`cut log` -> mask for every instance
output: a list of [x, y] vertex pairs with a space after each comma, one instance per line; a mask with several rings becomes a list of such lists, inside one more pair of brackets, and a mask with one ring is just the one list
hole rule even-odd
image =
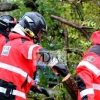
[[71, 74], [68, 74], [67, 76], [63, 78], [62, 82], [64, 86], [67, 90], [73, 100], [77, 100], [77, 96], [78, 90], [77, 84], [75, 80]]

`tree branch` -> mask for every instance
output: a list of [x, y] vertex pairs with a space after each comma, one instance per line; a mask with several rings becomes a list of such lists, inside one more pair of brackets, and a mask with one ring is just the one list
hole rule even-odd
[[19, 8], [16, 4], [6, 3], [1, 3], [0, 6], [0, 11], [4, 12], [5, 11], [11, 11]]
[[55, 19], [63, 23], [68, 25], [77, 29], [82, 33], [83, 33], [83, 35], [87, 38], [85, 39], [89, 40], [89, 36], [88, 36], [86, 31], [83, 29], [87, 29], [89, 27], [82, 26], [78, 26], [78, 25], [68, 21], [60, 17], [53, 15], [51, 15], [51, 18]]
[[74, 52], [76, 54], [81, 56], [82, 58], [83, 54], [83, 51], [81, 50], [76, 49], [78, 48], [74, 49], [72, 48], [68, 48], [66, 49], [68, 53], [70, 53]]
[[[0, 13], [2, 11], [3, 12], [8, 11], [12, 11], [18, 9], [19, 9], [19, 5], [15, 4], [17, 3], [12, 4], [9, 2], [10, 3], [5, 2], [4, 4], [4, 2], [0, 4]], [[32, 1], [26, 0], [25, 0], [24, 4], [27, 8], [31, 8], [33, 11], [33, 9], [36, 10], [38, 5], [35, 5], [35, 0], [34, 1], [30, 0]]]

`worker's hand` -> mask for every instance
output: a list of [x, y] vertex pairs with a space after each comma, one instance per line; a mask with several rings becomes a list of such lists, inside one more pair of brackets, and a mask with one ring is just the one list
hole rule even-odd
[[52, 69], [59, 74], [60, 74], [64, 77], [69, 73], [66, 67], [64, 66], [66, 65], [61, 64], [57, 64], [53, 66]]
[[47, 90], [42, 87], [37, 86], [39, 87], [37, 87], [37, 92], [45, 95], [48, 97], [49, 97], [49, 94]]
[[48, 98], [49, 96], [49, 94], [47, 90], [42, 87], [39, 86], [35, 84], [36, 85], [31, 86], [31, 89], [30, 90], [34, 92], [46, 95]]

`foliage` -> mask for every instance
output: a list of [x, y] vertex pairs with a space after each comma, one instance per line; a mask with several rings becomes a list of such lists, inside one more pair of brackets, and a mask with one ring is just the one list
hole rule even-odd
[[13, 10], [15, 11], [3, 12], [3, 14], [7, 14], [8, 13], [16, 18], [17, 20], [18, 21], [26, 12], [31, 11], [31, 8], [26, 8], [24, 4], [24, 0], [11, 0], [11, 3], [14, 4], [18, 5], [19, 9]]
[[[68, 46], [65, 45], [65, 41], [64, 30], [62, 27], [62, 23], [56, 20], [50, 18], [52, 14], [63, 18], [80, 26], [82, 26], [93, 27], [85, 30], [86, 31], [88, 36], [90, 37], [92, 32], [100, 29], [100, 9], [98, 5], [98, 0], [90, 0], [86, 2], [82, 2], [83, 0], [45, 0], [35, 0], [35, 4], [38, 5], [37, 9], [36, 11], [42, 14], [44, 17], [46, 21], [48, 29], [47, 30], [47, 36], [45, 36], [42, 38], [41, 45], [45, 47], [47, 49], [51, 51], [54, 51], [59, 50], [60, 52], [57, 52], [62, 56], [60, 57], [65, 59], [61, 61], [64, 62], [62, 63], [68, 62], [68, 64], [65, 64], [68, 66], [70, 73], [75, 74], [75, 69], [80, 60], [83, 57], [74, 52], [77, 51], [81, 53], [82, 56], [83, 54], [87, 48], [91, 45], [91, 37], [89, 41], [86, 40], [86, 37], [82, 36], [84, 35], [76, 29], [71, 27], [67, 25], [65, 25], [66, 29], [68, 33]], [[19, 5], [19, 9], [14, 11], [10, 12], [9, 13], [18, 19], [26, 12], [29, 11], [31, 11], [31, 8], [26, 8], [24, 4], [24, 0], [16, 0], [16, 5], [17, 4]], [[59, 87], [59, 93], [54, 95], [56, 95], [57, 100], [62, 100], [62, 97], [63, 93], [66, 93], [65, 90], [62, 91], [62, 89], [64, 89], [62, 86], [59, 85], [55, 88], [58, 89]], [[65, 55], [63, 55], [61, 54], [62, 50], [66, 52], [66, 48], [71, 48], [72, 50], [73, 51], [69, 53]], [[44, 82], [48, 81], [48, 79], [44, 79], [47, 81], [43, 81], [41, 80], [41, 85], [46, 85], [46, 83]], [[41, 73], [41, 79], [44, 78], [42, 75], [44, 75], [44, 72], [43, 74]], [[13, 0], [12, 4], [13, 3], [15, 3], [15, 1]], [[70, 2], [73, 1], [75, 2]], [[68, 94], [67, 96], [69, 97]], [[67, 56], [67, 60], [66, 58]], [[51, 72], [50, 73], [51, 75]], [[65, 97], [65, 94], [64, 95]]]
[[[59, 0], [37, 0], [36, 3], [40, 5], [39, 6], [37, 10], [41, 13], [42, 13], [46, 20], [48, 28], [48, 37], [51, 37], [48, 40], [47, 44], [44, 45], [42, 41], [42, 45], [48, 49], [50, 49], [50, 46], [49, 46], [51, 43], [56, 45], [56, 47], [52, 49], [56, 50], [59, 49], [62, 51], [65, 47], [64, 38], [64, 30], [62, 28], [62, 24], [59, 22], [50, 18], [51, 14], [53, 14], [63, 18], [67, 20], [77, 24], [81, 26], [81, 25], [89, 27], [91, 27], [94, 29], [87, 29], [86, 31], [89, 37], [90, 37], [92, 32], [99, 29], [99, 25], [100, 21], [99, 20], [100, 16], [98, 12], [100, 11], [100, 9], [97, 5], [96, 1], [91, 1], [87, 3], [88, 2], [82, 2], [82, 4], [76, 0], [77, 2], [70, 4], [68, 2]], [[82, 52], [82, 55], [86, 49], [91, 45], [91, 40], [87, 41], [85, 37], [82, 34], [82, 33], [75, 29], [67, 25], [66, 24], [66, 28], [68, 32], [68, 47], [66, 48], [72, 48], [74, 50], [76, 49]], [[70, 52], [72, 53], [67, 54], [68, 59], [68, 68], [69, 68], [71, 73], [74, 74], [75, 74], [75, 68], [80, 60], [81, 60], [81, 56], [74, 53], [74, 52]], [[57, 93], [60, 95], [57, 95], [57, 100], [59, 100], [63, 98], [61, 97], [63, 92], [59, 91], [61, 93]]]
[[68, 93], [64, 87], [62, 83], [60, 83], [52, 88], [54, 89], [52, 90], [56, 90], [56, 92], [51, 95], [54, 99], [55, 97], [55, 100], [68, 100], [66, 99], [71, 100], [72, 100], [70, 96], [71, 95], [65, 95], [68, 94]]

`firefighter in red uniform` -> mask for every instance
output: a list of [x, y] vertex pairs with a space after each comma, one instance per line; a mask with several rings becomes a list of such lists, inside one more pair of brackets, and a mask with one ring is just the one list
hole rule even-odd
[[9, 41], [8, 37], [9, 33], [13, 27], [14, 27], [17, 22], [16, 23], [16, 18], [13, 18], [12, 16], [4, 14], [5, 15], [1, 15], [0, 18], [0, 54], [3, 46], [3, 45]]
[[77, 75], [76, 79], [78, 86], [78, 99], [76, 100], [100, 100], [100, 95], [99, 97], [100, 93], [100, 31], [97, 31], [93, 32], [92, 36], [91, 36], [93, 44], [84, 54], [83, 58], [82, 59], [78, 65], [76, 69]]
[[[11, 30], [16, 24], [17, 22], [16, 18], [13, 18], [12, 16], [5, 14], [3, 15], [1, 15], [0, 18], [0, 42], [1, 40], [0, 45], [0, 53], [1, 53], [3, 45], [7, 43], [9, 41], [9, 37], [8, 37]], [[38, 91], [39, 92], [41, 92], [39, 89], [43, 88], [42, 89], [43, 91], [43, 89], [44, 88], [38, 86]], [[44, 90], [45, 94], [48, 96], [49, 94], [45, 92], [47, 91]], [[35, 85], [37, 86], [36, 83]], [[34, 78], [35, 80], [35, 77]]]
[[68, 71], [63, 64], [59, 62], [57, 58], [53, 57], [48, 51], [36, 43], [41, 39], [41, 35], [42, 33], [45, 34], [46, 32], [46, 24], [44, 19], [42, 15], [36, 12], [27, 12], [20, 20], [13, 29], [9, 36], [10, 41], [3, 46], [3, 48], [0, 58], [1, 56], [0, 65], [0, 100], [26, 100], [27, 98], [27, 94], [29, 90], [38, 92], [43, 94], [48, 95], [47, 91], [44, 89], [37, 86], [33, 80], [34, 73], [36, 72], [36, 61], [40, 60], [42, 61], [54, 70], [54, 72], [60, 74], [64, 77], [68, 74]]

